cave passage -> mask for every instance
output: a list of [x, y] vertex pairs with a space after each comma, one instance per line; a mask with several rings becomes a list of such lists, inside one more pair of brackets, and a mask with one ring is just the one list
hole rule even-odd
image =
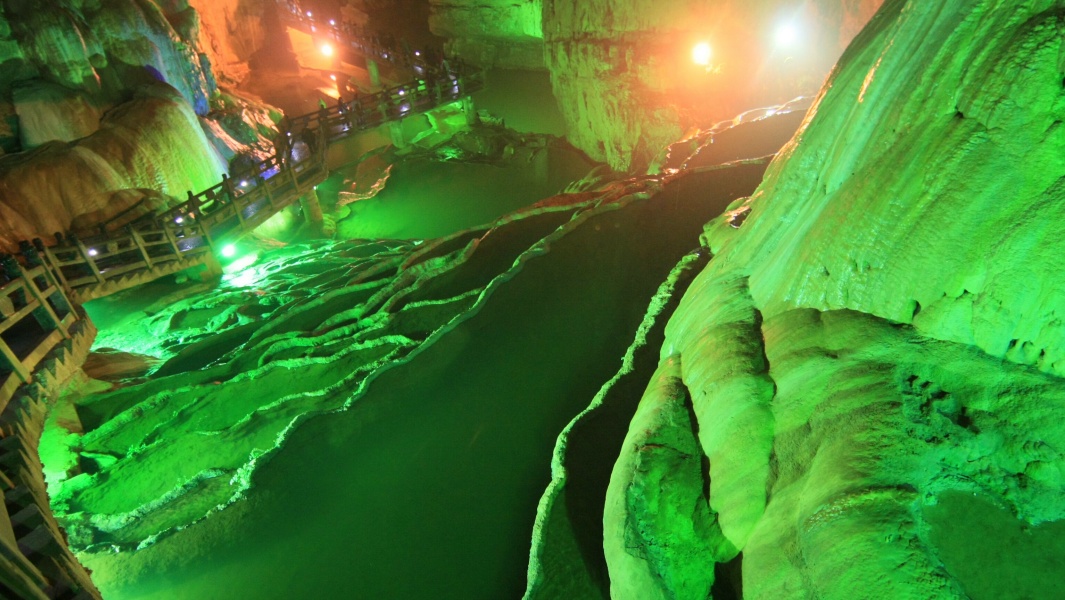
[[[412, 157], [396, 164], [386, 186], [376, 197], [348, 204], [350, 214], [338, 222], [339, 237], [350, 239], [364, 238], [425, 239], [438, 237], [486, 223], [542, 199], [558, 193], [569, 183], [586, 175], [595, 165], [579, 152], [557, 141], [550, 141], [543, 149], [520, 149], [512, 160], [496, 164], [487, 162], [446, 162], [424, 157]], [[338, 187], [338, 183], [332, 180], [325, 183], [326, 189]]]
[[[530, 536], [538, 498], [548, 481], [550, 457], [557, 434], [616, 371], [653, 294], [682, 255], [696, 248], [703, 223], [757, 185], [765, 165], [748, 165], [681, 179], [650, 199], [602, 209], [577, 224], [498, 288], [479, 310], [406, 363], [385, 371], [347, 411], [316, 417], [298, 426], [277, 454], [256, 471], [246, 500], [136, 552], [82, 554], [107, 598], [243, 598], [247, 597], [488, 598], [519, 597], [524, 589]], [[504, 226], [524, 227], [522, 218]]]

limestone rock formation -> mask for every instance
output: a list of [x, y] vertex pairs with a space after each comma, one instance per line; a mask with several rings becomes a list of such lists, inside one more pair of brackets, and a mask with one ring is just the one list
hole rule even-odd
[[[269, 155], [278, 113], [267, 106], [218, 92], [210, 59], [215, 59], [230, 83], [247, 72], [248, 57], [264, 42], [260, 16], [270, 3], [259, 1], [201, 3], [205, 18], [186, 2], [108, 0], [103, 2], [60, 2], [43, 11], [33, 2], [12, 1], [0, 3], [0, 56], [6, 65], [0, 77], [0, 146], [9, 156], [0, 161], [0, 247], [12, 251], [16, 241], [98, 224], [134, 206], [141, 199], [166, 197], [180, 197], [216, 184], [228, 161], [239, 155], [253, 161]], [[146, 202], [138, 214], [150, 214]]]
[[10, 90], [12, 83], [40, 79], [86, 95], [100, 103], [113, 103], [131, 88], [130, 82], [161, 79], [173, 85], [200, 115], [207, 112], [209, 98], [215, 89], [215, 83], [205, 56], [197, 52], [195, 39], [184, 39], [171, 25], [162, 7], [152, 1], [128, 2], [110, 0], [91, 3], [69, 2], [54, 3], [50, 10], [43, 10], [34, 2], [12, 1], [4, 3], [0, 29], [3, 42], [5, 66], [4, 74], [0, 79], [0, 89]]
[[[529, 531], [536, 467], [546, 476], [547, 449], [560, 429], [549, 485], [537, 516], [527, 598], [562, 598], [935, 599], [1053, 598], [1059, 594], [1065, 535], [1065, 363], [1063, 342], [1065, 219], [1065, 0], [886, 1], [836, 67], [794, 139], [771, 165], [760, 188], [703, 228], [701, 221], [761, 180], [764, 162], [745, 160], [722, 168], [715, 135], [692, 135], [659, 163], [664, 173], [548, 200], [521, 214], [431, 242], [340, 242], [265, 252], [262, 264], [216, 291], [151, 315], [149, 345], [126, 349], [167, 358], [151, 378], [121, 382], [151, 362], [131, 355], [112, 390], [80, 406], [88, 432], [78, 438], [82, 473], [61, 484], [52, 500], [105, 588], [152, 594], [172, 585], [197, 598], [215, 590], [207, 569], [247, 594], [328, 597], [352, 584], [371, 597], [435, 597], [443, 588], [470, 597], [511, 597], [519, 582], [512, 539]], [[725, 110], [732, 96], [698, 84], [681, 91], [671, 61], [699, 34], [744, 38], [736, 23], [770, 23], [769, 3], [545, 1], [543, 22], [550, 67], [575, 140], [619, 169], [646, 161], [697, 114], [683, 112], [701, 97], [715, 100], [704, 114]], [[14, 231], [51, 227], [59, 218], [30, 206], [38, 188], [73, 198], [73, 183], [93, 178], [125, 202], [140, 188], [190, 185], [217, 165], [198, 151], [157, 171], [133, 149], [206, 143], [187, 104], [151, 95], [107, 114], [104, 130], [74, 143], [48, 143], [8, 163], [18, 211], [0, 202], [0, 223]], [[879, 1], [808, 2], [810, 18], [830, 32], [818, 44], [839, 49]], [[491, 15], [519, 6], [439, 1], [438, 25], [483, 41], [493, 36], [443, 23], [468, 9]], [[124, 117], [173, 122], [157, 131], [183, 131], [177, 140], [128, 143]], [[97, 65], [60, 52], [50, 77], [90, 84]], [[49, 135], [80, 136], [93, 106], [66, 94], [63, 101], [90, 109]], [[751, 65], [743, 39], [713, 75], [738, 83], [731, 61]], [[618, 373], [568, 426], [566, 422], [612, 371]], [[270, 580], [280, 557], [301, 569]], [[292, 552], [310, 540], [341, 552]], [[48, 160], [72, 154], [70, 176]], [[614, 353], [635, 338], [618, 371]], [[1, 107], [4, 115], [20, 115], [21, 100]], [[663, 101], [691, 91], [693, 101]]]
[[[1065, 551], [1048, 537], [1065, 521], [1065, 467], [1062, 386], [1060, 314], [1065, 298], [1060, 273], [1065, 164], [1064, 5], [1059, 1], [1015, 2], [988, 0], [962, 4], [890, 0], [847, 51], [801, 130], [770, 169], [756, 195], [707, 227], [706, 237], [715, 257], [690, 288], [667, 329], [664, 365], [679, 363], [709, 466], [709, 505], [725, 538], [742, 552], [743, 598], [1048, 598], [1057, 594], [1056, 562]], [[610, 560], [611, 580], [639, 574], [623, 560]], [[650, 387], [645, 402], [668, 402], [677, 392]], [[669, 581], [646, 559], [645, 584]], [[1003, 532], [994, 553], [981, 546], [989, 531]], [[1031, 530], [1025, 539], [1005, 532]], [[1044, 557], [1031, 564], [1020, 555]]]
[[163, 83], [143, 89], [137, 98], [108, 113], [94, 134], [74, 142], [50, 142], [31, 152], [0, 158], [0, 244], [9, 251], [15, 249], [18, 240], [49, 236], [54, 232], [65, 232], [73, 226], [88, 226], [107, 221], [111, 217], [128, 209], [143, 198], [166, 194], [175, 198], [184, 198], [188, 191], [199, 191], [217, 183], [226, 166], [205, 136], [196, 116], [181, 96]]
[[[84, 471], [51, 492], [72, 540], [104, 589], [134, 595], [170, 572], [186, 594], [197, 595], [189, 561], [216, 561], [220, 534], [252, 551], [241, 559], [257, 565], [322, 526], [333, 532], [314, 542], [332, 548], [337, 535], [361, 540], [352, 553], [308, 554], [285, 581], [249, 571], [227, 575], [228, 584], [249, 593], [329, 595], [351, 571], [337, 568], [335, 560], [358, 569], [359, 589], [375, 596], [425, 597], [432, 590], [460, 585], [474, 598], [520, 595], [530, 525], [550, 449], [558, 430], [616, 364], [616, 357], [641, 324], [644, 307], [675, 264], [697, 245], [702, 222], [757, 186], [766, 161], [695, 173], [612, 184], [598, 191], [562, 195], [494, 222], [425, 243], [349, 241], [271, 250], [220, 289], [182, 301], [137, 322], [126, 340], [105, 331], [103, 343], [126, 351], [168, 357], [153, 374], [83, 402], [79, 409], [87, 433], [77, 441]], [[297, 469], [332, 489], [339, 479], [351, 491], [310, 492], [311, 482], [276, 486], [277, 473], [291, 473], [291, 460], [312, 468]], [[419, 561], [374, 559], [410, 548], [409, 527], [418, 530]], [[292, 515], [289, 501], [310, 508], [291, 531], [278, 532], [278, 515]], [[691, 430], [682, 440], [691, 477], [702, 480]], [[691, 531], [695, 549], [708, 541], [700, 525], [711, 520], [706, 504]], [[324, 439], [344, 458], [327, 458], [315, 444]], [[661, 551], [665, 564], [679, 564], [688, 553]], [[424, 565], [446, 570], [425, 578]], [[689, 197], [702, 183], [714, 191]], [[274, 542], [245, 543], [266, 533]], [[410, 493], [412, 481], [429, 491]], [[425, 515], [426, 496], [435, 507]], [[380, 516], [382, 498], [390, 517]]]
[[[659, 149], [679, 138], [686, 129], [732, 116], [752, 106], [776, 104], [802, 93], [812, 93], [846, 45], [879, 6], [881, 0], [810, 0], [795, 8], [776, 1], [743, 2], [692, 0], [617, 3], [606, 0], [544, 0], [543, 21], [547, 65], [551, 72], [554, 93], [568, 125], [570, 141], [597, 160], [602, 160], [619, 170], [645, 166]], [[712, 45], [709, 65], [694, 65], [691, 55], [693, 46], [701, 40]], [[776, 30], [788, 26], [797, 28], [795, 44], [777, 48]]]
[[542, 0], [430, 0], [431, 7], [430, 26], [434, 34], [448, 39], [447, 48], [449, 52], [462, 56], [464, 60], [481, 66], [526, 69], [544, 69], [544, 45], [542, 25]]
[[219, 80], [233, 85], [245, 78], [249, 70], [249, 64], [256, 52], [269, 42], [265, 25], [272, 2], [264, 0], [191, 0], [175, 4], [186, 5], [184, 9], [171, 11], [169, 18], [175, 29], [182, 33], [184, 39], [195, 41], [209, 59], [212, 71]]

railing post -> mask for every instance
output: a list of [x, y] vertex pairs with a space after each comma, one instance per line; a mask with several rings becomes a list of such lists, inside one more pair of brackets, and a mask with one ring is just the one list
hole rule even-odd
[[[180, 259], [182, 253], [178, 247], [176, 238], [171, 227], [172, 223], [169, 219], [164, 219], [156, 223], [161, 227], [163, 233], [169, 243], [172, 251], [175, 256]], [[184, 217], [179, 217], [183, 219], [184, 221]]]
[[261, 188], [265, 190], [266, 197], [271, 207], [274, 205], [274, 198], [269, 185], [266, 180], [262, 178], [258, 173], [255, 179], [257, 188]]
[[30, 370], [26, 369], [21, 360], [17, 357], [4, 340], [0, 337], [0, 354], [9, 364], [16, 375], [22, 383], [28, 383], [32, 380]]
[[68, 239], [72, 241], [76, 246], [79, 254], [86, 264], [87, 264], [98, 283], [103, 283], [105, 279], [102, 275], [97, 266], [94, 259], [90, 254], [85, 245], [73, 234], [69, 234]]
[[128, 225], [127, 230], [143, 259], [148, 269], [153, 269], [153, 264], [142, 239], [140, 235], [132, 225]]
[[[47, 260], [47, 253], [42, 259], [41, 250], [45, 248], [42, 240], [35, 238], [31, 245], [20, 243], [26, 263], [31, 267], [41, 266], [46, 289], [55, 288], [54, 292], [46, 298], [68, 315], [73, 315], [74, 311], [63, 286], [61, 286], [52, 271], [53, 265]], [[64, 337], [70, 337], [64, 322], [65, 317], [61, 318], [49, 307], [57, 326], [63, 333]], [[42, 298], [42, 304], [48, 304], [43, 301], [40, 290], [31, 277], [31, 282]]]
[[203, 218], [203, 214], [199, 197], [188, 191], [188, 202], [192, 209], [190, 216], [195, 220], [201, 235], [204, 239], [209, 247], [213, 247], [214, 243], [210, 233], [208, 225]]
[[[0, 260], [5, 271], [11, 276], [16, 275], [24, 280], [25, 287], [28, 293], [38, 304], [52, 324], [52, 329], [58, 329], [64, 338], [70, 338], [69, 334], [63, 326], [60, 320], [44, 296], [34, 280], [22, 267], [14, 257], [10, 255], [5, 255]], [[42, 270], [47, 271], [46, 266]], [[46, 324], [41, 323], [42, 327]]]
[[298, 196], [300, 188], [299, 180], [292, 165], [290, 160], [285, 160], [284, 166], [288, 173]]
[[228, 200], [232, 201], [236, 199], [235, 188], [232, 179], [228, 177], [228, 175], [224, 173], [222, 176], [222, 185], [225, 192], [228, 198]]
[[[39, 253], [43, 255], [49, 266], [54, 279], [64, 290], [64, 294], [71, 289], [62, 270], [58, 264], [58, 260], [50, 247], [46, 246], [40, 238], [34, 238], [33, 243]], [[55, 237], [58, 244], [63, 242], [62, 234], [56, 232]]]

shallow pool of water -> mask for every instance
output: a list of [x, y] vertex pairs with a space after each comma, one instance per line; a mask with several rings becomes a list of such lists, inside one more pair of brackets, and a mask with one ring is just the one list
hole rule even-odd
[[[520, 151], [511, 159], [502, 164], [450, 161], [444, 162], [427, 158], [410, 158], [397, 163], [385, 188], [376, 197], [349, 204], [350, 215], [338, 222], [338, 237], [344, 239], [430, 239], [487, 223], [535, 202], [558, 193], [569, 183], [583, 177], [596, 165], [579, 152], [560, 143], [550, 143], [547, 148], [535, 151]], [[321, 187], [324, 203], [330, 202], [328, 194], [335, 194], [341, 179], [351, 175], [343, 170]]]

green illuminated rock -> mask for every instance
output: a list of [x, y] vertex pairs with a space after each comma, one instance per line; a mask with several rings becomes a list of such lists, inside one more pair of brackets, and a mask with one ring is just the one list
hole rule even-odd
[[703, 599], [709, 597], [714, 579], [713, 563], [727, 561], [735, 555], [736, 549], [726, 542], [714, 522], [705, 494], [707, 490], [702, 450], [693, 432], [690, 401], [681, 378], [681, 363], [676, 357], [665, 360], [653, 376], [647, 392], [634, 415], [631, 428], [613, 472], [604, 511], [604, 542], [606, 559], [612, 574], [610, 585], [611, 597], [617, 599]]
[[[188, 191], [204, 189], [216, 183], [226, 168], [206, 137], [189, 105], [171, 88], [162, 84], [141, 88], [136, 98], [109, 112], [101, 121], [93, 134], [70, 143], [52, 142], [31, 152], [4, 157], [0, 162], [0, 183], [6, 191], [0, 201], [0, 214], [5, 215], [0, 225], [0, 247], [13, 248], [18, 240], [49, 236], [53, 232], [69, 231], [72, 225], [94, 225], [129, 208], [146, 197], [155, 199], [158, 208], [175, 198], [183, 198]], [[145, 202], [145, 214], [152, 204]]]
[[[1065, 291], [1059, 283], [1065, 148], [1061, 2], [981, 1], [962, 5], [889, 1], [845, 54], [796, 138], [774, 162], [758, 192], [706, 227], [706, 241], [716, 256], [688, 291], [667, 329], [663, 365], [681, 364], [701, 443], [709, 459], [709, 503], [723, 534], [742, 552], [744, 598], [1054, 598], [1065, 550], [1051, 537], [1065, 519], [1062, 501], [1065, 436], [1061, 421], [1060, 319]], [[628, 581], [640, 570], [631, 553], [611, 563], [611, 581]], [[986, 543], [991, 531], [999, 532], [994, 548]]]
[[[699, 221], [754, 187], [762, 165], [747, 163], [670, 180], [634, 180], [551, 201], [494, 224], [426, 243], [340, 242], [265, 252], [259, 265], [210, 294], [182, 300], [144, 323], [135, 350], [168, 358], [152, 378], [96, 396], [79, 407], [89, 432], [78, 440], [83, 473], [59, 485], [52, 499], [103, 588], [119, 597], [331, 597], [350, 592], [375, 597], [515, 597], [523, 586], [520, 564], [528, 531], [535, 535], [528, 598], [636, 598], [1009, 599], [1058, 597], [1065, 552], [1065, 435], [1062, 343], [1065, 138], [1062, 0], [942, 2], [888, 0], [839, 63], [798, 134], [771, 166], [760, 188], [703, 228]], [[638, 162], [678, 135], [678, 115], [643, 93], [658, 91], [653, 66], [636, 50], [647, 32], [695, 32], [669, 20], [690, 16], [688, 3], [641, 4], [545, 2], [549, 63], [581, 144], [618, 167]], [[674, 289], [665, 285], [702, 229], [709, 262], [688, 287], [663, 333], [660, 360], [647, 361], [645, 345]], [[826, 20], [850, 23], [869, 5], [835, 3]], [[533, 525], [534, 499], [546, 483], [551, 444], [559, 430], [548, 487]], [[620, 372], [615, 358], [631, 343]]]
[[0, 7], [0, 130], [0, 174], [5, 192], [0, 199], [0, 248], [13, 252], [19, 239], [44, 238], [80, 225], [90, 226], [128, 209], [142, 197], [153, 198], [142, 207], [144, 215], [157, 208], [160, 195], [184, 198], [188, 191], [200, 191], [217, 183], [227, 161], [238, 153], [263, 159], [273, 148], [267, 139], [275, 131], [270, 108], [218, 92], [212, 62], [230, 85], [247, 73], [249, 56], [265, 42], [260, 21], [266, 2], [192, 2], [206, 11], [204, 19], [185, 2], [74, 1], [50, 2], [46, 11], [31, 2], [9, 2]]
[[542, 0], [430, 0], [431, 9], [430, 26], [434, 34], [448, 38], [448, 50], [475, 64], [487, 67], [500, 67], [524, 69], [544, 69], [542, 15]]

